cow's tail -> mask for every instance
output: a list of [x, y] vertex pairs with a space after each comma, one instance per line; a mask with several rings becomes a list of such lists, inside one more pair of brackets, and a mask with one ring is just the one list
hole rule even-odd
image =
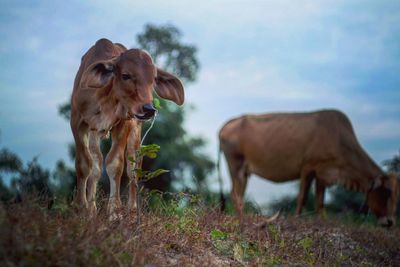
[[221, 212], [223, 212], [225, 211], [225, 207], [226, 201], [223, 191], [223, 183], [220, 166], [222, 150], [221, 151], [221, 146], [220, 144], [218, 151], [217, 167], [218, 175], [219, 186], [220, 192], [219, 190], [220, 198], [220, 208]]

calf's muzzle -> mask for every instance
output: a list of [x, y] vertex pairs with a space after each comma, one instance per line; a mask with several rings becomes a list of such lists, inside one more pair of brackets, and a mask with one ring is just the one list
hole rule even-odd
[[142, 113], [140, 114], [136, 114], [135, 117], [140, 120], [144, 120], [142, 121], [148, 120], [152, 118], [153, 118], [157, 111], [157, 109], [151, 104], [144, 104], [142, 108]]

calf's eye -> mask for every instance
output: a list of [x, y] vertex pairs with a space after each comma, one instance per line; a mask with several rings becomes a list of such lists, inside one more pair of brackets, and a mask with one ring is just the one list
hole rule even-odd
[[122, 74], [122, 78], [123, 80], [127, 80], [131, 79], [131, 75], [127, 74]]

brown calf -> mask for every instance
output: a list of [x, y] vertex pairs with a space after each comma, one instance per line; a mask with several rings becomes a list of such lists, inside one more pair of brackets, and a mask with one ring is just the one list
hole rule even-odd
[[[86, 53], [82, 58], [81, 64], [75, 79], [71, 102], [71, 126], [76, 146], [76, 155], [77, 189], [75, 201], [80, 207], [88, 208], [91, 214], [96, 213], [96, 205], [95, 200], [97, 180], [101, 177], [103, 158], [99, 146], [100, 139], [106, 136], [111, 132], [112, 146], [105, 160], [106, 170], [110, 180], [110, 194], [108, 208], [110, 212], [121, 206], [120, 193], [120, 182], [123, 171], [126, 154], [134, 156], [136, 150], [140, 147], [142, 121], [152, 118], [156, 111], [152, 104], [153, 96], [153, 86], [160, 97], [174, 101], [177, 105], [182, 105], [184, 101], [184, 88], [179, 79], [171, 74], [160, 69], [155, 66], [151, 57], [147, 52], [139, 49], [126, 49], [122, 44], [115, 44], [106, 39], [100, 39]], [[131, 210], [136, 210], [136, 182], [131, 182], [130, 185], [128, 205]], [[131, 181], [136, 179], [131, 168], [131, 164], [127, 164], [127, 172]]]

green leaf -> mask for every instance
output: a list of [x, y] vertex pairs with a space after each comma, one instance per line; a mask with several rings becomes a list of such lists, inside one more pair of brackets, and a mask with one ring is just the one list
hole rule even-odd
[[169, 170], [162, 169], [158, 169], [154, 171], [145, 171], [143, 176], [142, 174], [142, 178], [147, 179], [145, 180], [149, 180], [156, 177], [169, 172]]
[[154, 98], [153, 101], [153, 106], [157, 109], [161, 109], [161, 104], [159, 99], [158, 98]]
[[146, 154], [146, 156], [152, 159], [155, 159], [157, 157], [157, 153], [154, 153], [150, 152]]
[[147, 145], [142, 145], [139, 150], [138, 155], [139, 157], [143, 157], [145, 156], [153, 159], [157, 157], [157, 153], [159, 152], [160, 148], [160, 146], [156, 144], [151, 144]]
[[132, 255], [128, 254], [130, 253], [124, 252], [120, 254], [119, 257], [121, 261], [124, 265], [128, 265], [132, 262], [133, 258]]
[[144, 171], [140, 168], [136, 168], [138, 169], [135, 169], [136, 175], [138, 178], [142, 178], [146, 173], [146, 171]]
[[133, 156], [129, 155], [127, 158], [130, 162], [135, 163], [136, 162]]
[[307, 251], [312, 247], [313, 241], [310, 237], [306, 236], [308, 237], [306, 237], [299, 241], [299, 245], [302, 246], [305, 251]]
[[222, 239], [226, 239], [227, 237], [227, 233], [221, 231], [217, 229], [213, 229], [210, 233], [210, 235], [213, 240]]

